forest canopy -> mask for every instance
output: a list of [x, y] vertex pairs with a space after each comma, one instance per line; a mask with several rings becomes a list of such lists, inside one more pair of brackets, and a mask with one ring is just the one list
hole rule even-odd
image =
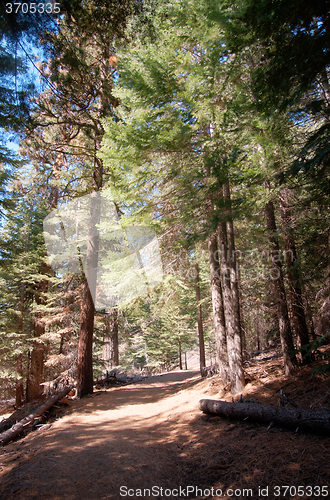
[[2, 142], [0, 152], [0, 358], [0, 398], [16, 398], [17, 406], [66, 385], [76, 384], [78, 398], [91, 393], [96, 380], [118, 372], [147, 374], [184, 367], [186, 352], [199, 351], [201, 375], [216, 371], [235, 394], [244, 390], [244, 363], [250, 353], [273, 346], [282, 350], [284, 372], [288, 375], [313, 360], [315, 347], [326, 340], [330, 330], [329, 236], [329, 200], [330, 180], [329, 1], [281, 1], [146, 0], [73, 0], [59, 3], [2, 3], [0, 14], [0, 122]]

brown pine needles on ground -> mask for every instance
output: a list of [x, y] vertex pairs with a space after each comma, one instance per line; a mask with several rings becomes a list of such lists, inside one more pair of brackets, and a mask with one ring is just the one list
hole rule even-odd
[[[0, 498], [26, 500], [37, 498], [51, 500], [84, 500], [121, 499], [119, 487], [122, 483], [132, 488], [145, 488], [154, 484], [170, 488], [193, 486], [201, 488], [206, 495], [192, 494], [188, 498], [199, 500], [206, 498], [217, 500], [224, 498], [243, 499], [243, 489], [249, 498], [288, 499], [327, 498], [317, 487], [330, 489], [330, 437], [298, 432], [246, 422], [240, 422], [204, 415], [198, 409], [198, 399], [206, 398], [232, 401], [233, 397], [222, 385], [218, 376], [201, 380], [196, 372], [177, 371], [130, 385], [101, 391], [89, 398], [72, 402], [68, 410], [59, 410], [58, 419], [42, 432], [32, 432], [22, 440], [11, 443], [0, 451]], [[296, 404], [303, 408], [316, 408], [329, 406], [330, 380], [322, 375], [311, 376], [311, 371], [318, 363], [298, 369], [290, 379], [283, 375], [282, 357], [274, 350], [256, 356], [246, 364], [246, 374], [249, 381], [242, 394], [243, 398], [257, 400], [261, 403], [279, 405], [281, 389]], [[222, 488], [223, 496], [207, 495], [212, 486], [214, 490]], [[292, 486], [286, 495], [276, 487]], [[260, 487], [265, 494], [268, 487], [267, 496], [259, 494]], [[224, 494], [232, 488], [231, 495]], [[133, 499], [142, 497], [134, 494]]]

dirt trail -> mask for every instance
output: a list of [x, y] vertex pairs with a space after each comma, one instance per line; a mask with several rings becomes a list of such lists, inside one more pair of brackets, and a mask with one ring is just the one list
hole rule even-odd
[[[197, 371], [185, 371], [156, 376], [134, 384], [94, 394], [89, 398], [73, 402], [72, 413], [53, 423], [50, 429], [28, 435], [22, 443], [14, 443], [5, 449], [7, 464], [3, 463], [0, 492], [1, 500], [9, 500], [13, 498], [22, 500], [37, 499], [96, 500], [120, 498], [120, 486], [126, 486], [130, 488], [150, 488], [154, 485], [166, 488], [173, 488], [185, 484], [186, 477], [181, 465], [180, 446], [176, 436], [178, 419], [188, 420], [200, 413], [197, 408], [198, 400], [205, 394], [198, 385], [200, 378]], [[15, 467], [16, 460], [20, 461]]]
[[[78, 500], [167, 499], [220, 500], [254, 498], [302, 500], [328, 497], [326, 491], [330, 494], [330, 436], [307, 434], [245, 422], [237, 422], [201, 414], [197, 407], [199, 399], [206, 398], [232, 400], [232, 395], [224, 389], [218, 376], [202, 380], [196, 371], [177, 371], [165, 375], [153, 377], [134, 384], [107, 390], [73, 402], [69, 412], [53, 423], [50, 428], [28, 434], [24, 439], [10, 444], [0, 450], [0, 500]], [[283, 375], [281, 357], [275, 353], [257, 358], [246, 367], [248, 382], [242, 397], [257, 398], [261, 403], [278, 405], [280, 388], [302, 408], [329, 406], [330, 380], [321, 375], [311, 378], [311, 367], [300, 368], [295, 376], [288, 378]], [[203, 488], [199, 492], [188, 495], [165, 494], [165, 489], [173, 491], [181, 486], [185, 492], [188, 485]], [[279, 496], [277, 487], [291, 485], [290, 494]], [[158, 487], [159, 494], [144, 494], [140, 490]], [[218, 495], [207, 492], [211, 487], [223, 493]], [[265, 493], [268, 487], [268, 494], [260, 496], [260, 489]], [[244, 495], [244, 489], [253, 492]]]

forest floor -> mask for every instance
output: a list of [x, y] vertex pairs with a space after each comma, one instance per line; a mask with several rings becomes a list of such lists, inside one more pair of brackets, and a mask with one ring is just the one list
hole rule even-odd
[[[218, 376], [202, 379], [197, 370], [171, 372], [132, 384], [97, 392], [81, 400], [70, 401], [70, 406], [57, 409], [52, 423], [0, 449], [0, 500], [98, 500], [130, 498], [161, 499], [226, 499], [261, 498], [310, 499], [330, 497], [330, 436], [298, 432], [246, 422], [240, 422], [204, 415], [198, 409], [198, 401], [203, 398], [220, 399], [232, 402], [233, 397], [222, 385]], [[311, 367], [300, 368], [290, 379], [283, 375], [282, 362], [278, 352], [274, 350], [254, 356], [245, 366], [248, 382], [243, 393], [243, 398], [256, 399], [261, 403], [279, 405], [280, 389], [297, 404], [303, 408], [317, 408], [330, 406], [330, 380], [322, 375], [311, 377]], [[285, 495], [284, 486], [292, 486]]]

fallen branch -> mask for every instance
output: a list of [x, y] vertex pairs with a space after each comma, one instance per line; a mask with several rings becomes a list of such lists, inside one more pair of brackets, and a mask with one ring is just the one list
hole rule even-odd
[[298, 409], [300, 409], [298, 405], [293, 402], [283, 391], [281, 388], [280, 393], [280, 404], [283, 408], [285, 405], [285, 401], [289, 403], [294, 407]]
[[15, 424], [9, 429], [1, 434], [0, 435], [0, 445], [5, 445], [21, 433], [24, 429], [26, 427], [33, 423], [35, 419], [39, 418], [40, 416], [48, 410], [58, 401], [67, 395], [73, 387], [67, 387], [63, 391], [47, 400], [45, 403], [40, 406], [32, 413], [23, 419], [19, 422]]
[[315, 410], [293, 409], [253, 403], [232, 403], [221, 401], [203, 399], [199, 401], [199, 409], [208, 414], [238, 419], [251, 421], [268, 424], [270, 426], [277, 425], [314, 433], [330, 434], [330, 412], [322, 410]]

